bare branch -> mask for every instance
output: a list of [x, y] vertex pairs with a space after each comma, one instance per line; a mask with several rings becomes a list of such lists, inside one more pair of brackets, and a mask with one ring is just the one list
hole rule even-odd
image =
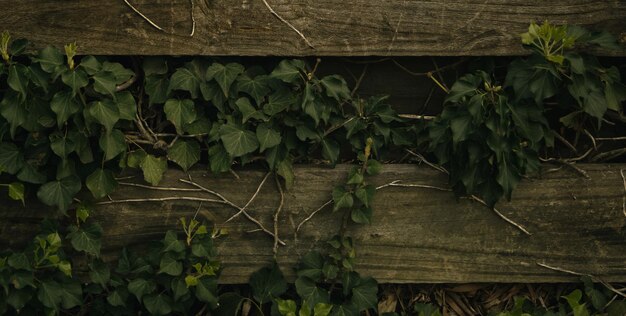
[[250, 205], [255, 198], [256, 198], [267, 179], [271, 173], [269, 171], [264, 177], [261, 182], [258, 186], [255, 192], [245, 205], [235, 214], [225, 221], [225, 223], [226, 223], [232, 220], [238, 216], [242, 213], [245, 212], [246, 208]]
[[277, 13], [275, 11], [269, 4], [266, 0], [262, 0], [265, 5], [270, 12], [282, 22], [284, 23], [299, 35], [305, 42], [310, 48], [314, 48], [314, 47], [304, 35], [304, 34], [295, 27], [281, 16]]
[[608, 289], [614, 293], [622, 297], [626, 298], [626, 294], [619, 290], [603, 280], [593, 275], [585, 273], [582, 273], [553, 266], [538, 262], [536, 262], [537, 265], [551, 270], [561, 272], [578, 276], [586, 276], [590, 277], [593, 281], [600, 283]]
[[278, 251], [278, 249], [279, 240], [278, 221], [279, 217], [284, 205], [284, 192], [282, 188], [282, 186], [278, 177], [275, 173], [274, 176], [275, 182], [280, 194], [280, 203], [274, 215], [274, 240], [273, 253], [276, 258]]

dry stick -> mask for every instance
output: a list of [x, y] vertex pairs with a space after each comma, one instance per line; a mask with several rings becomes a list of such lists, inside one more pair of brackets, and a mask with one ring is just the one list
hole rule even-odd
[[295, 231], [295, 233], [298, 233], [301, 227], [302, 226], [312, 218], [320, 211], [322, 210], [329, 205], [332, 204], [333, 200], [331, 199], [327, 201], [317, 209], [309, 214], [309, 216], [308, 216], [300, 222]]
[[437, 117], [435, 116], [422, 115], [406, 114], [398, 114], [398, 117], [403, 118], [409, 119], [424, 120], [431, 121], [429, 120], [433, 120]]
[[235, 218], [245, 211], [247, 207], [251, 204], [254, 199], [256, 198], [267, 179], [271, 173], [269, 171], [264, 177], [261, 182], [258, 186], [255, 192], [245, 205], [235, 214], [225, 221], [225, 223], [227, 223]]
[[[175, 34], [172, 32], [173, 33], [168, 32], [164, 29], [158, 25], [146, 16], [135, 7], [127, 0], [124, 0], [127, 6], [128, 6], [136, 13], [140, 16], [151, 25], [155, 28], [165, 33], [170, 34]], [[191, 7], [190, 12], [191, 17], [192, 21], [192, 28], [189, 36], [191, 37], [195, 34], [196, 21], [193, 13], [194, 9], [194, 0], [190, 0]]]
[[369, 66], [369, 64], [365, 64], [365, 65], [363, 68], [363, 70], [360, 76], [357, 80], [353, 89], [351, 92], [351, 96], [354, 96], [356, 92], [359, 88], [364, 78]]
[[575, 153], [577, 153], [578, 152], [576, 148], [567, 140], [564, 137], [557, 133], [554, 133], [554, 136], [560, 141], [564, 144], [571, 150]]
[[608, 138], [604, 137], [600, 138], [595, 138], [596, 141], [626, 141], [626, 136], [623, 136], [619, 137]]
[[588, 136], [591, 141], [593, 145], [593, 147], [596, 151], [597, 149], [597, 145], [596, 140], [592, 134], [586, 129], [584, 129], [584, 133]]
[[160, 191], [170, 191], [191, 192], [202, 192], [202, 190], [200, 189], [178, 188], [168, 187], [159, 187], [151, 186], [140, 184], [124, 182], [118, 182], [119, 185], [136, 187]]
[[536, 263], [536, 264], [542, 267], [552, 270], [569, 274], [580, 276], [586, 276], [590, 277], [593, 281], [601, 283], [603, 285], [614, 293], [625, 298], [626, 298], [626, 294], [617, 289], [605, 281], [595, 276], [590, 274], [582, 273], [557, 267], [551, 266], [543, 263], [537, 262]]
[[624, 170], [626, 170], [626, 169], [621, 169], [620, 168], [619, 173], [622, 177], [622, 181], [624, 184], [624, 194], [622, 197], [622, 214], [623, 212], [625, 217], [626, 215], [626, 178], [624, 175]]
[[274, 174], [275, 182], [280, 194], [280, 203], [274, 215], [274, 240], [273, 253], [275, 258], [275, 260], [278, 252], [278, 238], [279, 234], [278, 227], [278, 222], [279, 216], [283, 208], [284, 204], [284, 192], [282, 188], [282, 186], [279, 179], [278, 178], [277, 174]]
[[[521, 231], [528, 235], [533, 235], [529, 231], [519, 224], [510, 219], [499, 211], [499, 210], [492, 206], [492, 211], [503, 220], [519, 229]], [[420, 154], [414, 152], [407, 149], [406, 151], [411, 154], [415, 156], [419, 159], [424, 163], [434, 169], [449, 175], [449, 173], [446, 169], [442, 167], [429, 162]], [[488, 205], [483, 200], [478, 197], [474, 195], [470, 195], [469, 198], [488, 207]]]
[[[232, 202], [219, 193], [215, 191], [209, 189], [197, 183], [192, 181], [192, 180], [179, 179], [179, 181], [193, 186], [205, 192], [220, 198], [223, 203], [232, 207], [238, 210], [238, 214], [241, 213], [249, 220], [258, 226], [260, 230], [273, 237], [275, 235], [270, 231], [259, 221], [253, 217], [242, 208]], [[286, 245], [286, 243], [279, 239], [278, 242], [282, 245]], [[190, 174], [189, 177], [191, 179]]]
[[309, 47], [314, 48], [314, 47], [304, 35], [304, 34], [295, 27], [289, 22], [277, 13], [274, 10], [269, 4], [266, 0], [262, 0], [265, 5], [270, 12], [282, 22], [286, 24], [288, 26], [300, 36], [305, 42]]
[[121, 84], [116, 86], [115, 91], [118, 92], [124, 91], [134, 84], [137, 80], [138, 75], [132, 75], [130, 79], [125, 82]]
[[593, 162], [601, 161], [605, 160], [609, 160], [625, 154], [626, 154], [626, 148], [621, 148], [617, 149], [597, 154], [590, 160]]
[[153, 202], [176, 201], [190, 201], [205, 202], [223, 204], [228, 204], [223, 201], [214, 199], [201, 198], [197, 197], [166, 197], [162, 198], [148, 198], [128, 199], [116, 200], [104, 201], [96, 203], [98, 205], [102, 205], [122, 203], [147, 202]]
[[540, 161], [545, 162], [549, 162], [561, 164], [565, 166], [569, 167], [587, 179], [591, 179], [591, 178], [586, 171], [581, 168], [576, 166], [574, 162], [566, 160], [553, 158], [546, 158], [548, 159], [543, 158], [539, 158]]

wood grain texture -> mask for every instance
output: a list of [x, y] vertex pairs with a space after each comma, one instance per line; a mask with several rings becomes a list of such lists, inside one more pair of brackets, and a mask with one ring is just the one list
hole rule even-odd
[[105, 55], [162, 55], [301, 56], [324, 55], [359, 56], [372, 55], [393, 56], [456, 55], [516, 55], [525, 53], [519, 42], [519, 33], [524, 32], [530, 21], [544, 21], [581, 25], [611, 31], [622, 37], [626, 31], [626, 2], [611, 0], [592, 1], [588, 0], [439, 0], [435, 1], [413, 0], [345, 0], [267, 0], [276, 12], [304, 34], [315, 48], [310, 48], [295, 32], [270, 13], [261, 0], [196, 0], [193, 15], [197, 22], [194, 37], [189, 36], [192, 26], [190, 0], [130, 0], [132, 4], [147, 17], [163, 28], [162, 32], [151, 26], [122, 1], [0, 0], [0, 29], [6, 29], [16, 36], [29, 38], [40, 45], [53, 44], [59, 46], [74, 41], [78, 43], [81, 53]]
[[[512, 202], [501, 202], [498, 206], [501, 212], [528, 229], [534, 235], [528, 236], [501, 220], [490, 210], [474, 202], [463, 200], [457, 202], [451, 193], [417, 188], [385, 188], [378, 192], [375, 200], [372, 226], [353, 227], [348, 231], [354, 238], [358, 254], [357, 269], [364, 274], [374, 276], [381, 282], [403, 283], [408, 282], [458, 283], [473, 282], [561, 282], [576, 281], [577, 277], [539, 267], [537, 262], [598, 276], [608, 281], [626, 282], [626, 218], [622, 210], [623, 186], [619, 171], [625, 165], [580, 165], [592, 178], [586, 179], [566, 170], [546, 174], [541, 178], [525, 180], [514, 193]], [[286, 195], [284, 210], [280, 219], [279, 233], [288, 246], [280, 247], [278, 260], [287, 277], [293, 277], [292, 267], [300, 255], [323, 245], [322, 241], [337, 232], [339, 216], [327, 208], [305, 224], [295, 240], [293, 227], [330, 197], [332, 187], [345, 177], [349, 165], [340, 165], [334, 169], [317, 166], [301, 166], [296, 169], [296, 184]], [[198, 207], [198, 202], [121, 203], [97, 207], [92, 216], [104, 227], [103, 254], [111, 260], [123, 246], [141, 248], [147, 241], [161, 239], [166, 229], [176, 229], [178, 217], [192, 217]], [[247, 283], [250, 274], [272, 260], [273, 239], [262, 232], [248, 232], [258, 227], [241, 217], [224, 224], [225, 219], [235, 214], [235, 210], [218, 204], [203, 203], [199, 216], [229, 230], [231, 234], [217, 242], [224, 269], [220, 283]], [[4, 203], [0, 215], [0, 248], [19, 245], [33, 235], [44, 210], [30, 202], [26, 209], [17, 204]], [[238, 180], [229, 175], [215, 176], [197, 170], [190, 173], [196, 182], [222, 193], [236, 204], [243, 205], [255, 191], [263, 175], [261, 171], [242, 171]], [[371, 180], [378, 185], [399, 179], [405, 182], [445, 186], [446, 178], [429, 169], [412, 165], [386, 165], [382, 174]], [[278, 196], [274, 182], [269, 180], [248, 210], [272, 231], [272, 215], [278, 204]], [[121, 186], [112, 199], [188, 196], [209, 197], [200, 193], [176, 193]], [[169, 170], [161, 186], [190, 188], [177, 180], [187, 176], [178, 170]]]

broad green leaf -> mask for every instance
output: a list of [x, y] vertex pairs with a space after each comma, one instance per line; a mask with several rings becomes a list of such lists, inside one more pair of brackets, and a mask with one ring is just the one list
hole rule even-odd
[[314, 307], [314, 311], [313, 316], [328, 316], [330, 313], [333, 306], [332, 304], [321, 303], [317, 303]]
[[297, 306], [295, 301], [291, 300], [285, 300], [278, 298], [275, 299], [275, 300], [277, 304], [278, 312], [283, 316], [296, 316]]
[[173, 146], [168, 149], [168, 159], [174, 162], [183, 168], [185, 172], [192, 166], [197, 163], [200, 159], [201, 150], [198, 142], [194, 140], [178, 140]]
[[9, 280], [11, 285], [16, 289], [21, 289], [26, 287], [30, 287], [34, 289], [37, 288], [35, 281], [35, 277], [33, 271], [16, 271], [10, 276]]
[[0, 143], [0, 170], [1, 170], [10, 174], [16, 174], [25, 164], [23, 155], [20, 149], [12, 143]]
[[90, 270], [89, 275], [92, 282], [99, 284], [104, 288], [106, 288], [106, 284], [110, 281], [110, 270], [108, 266], [103, 262], [99, 260], [96, 260], [89, 264], [89, 268]]
[[270, 95], [268, 99], [268, 103], [263, 106], [263, 112], [268, 115], [272, 116], [286, 110], [295, 103], [294, 95], [289, 89], [283, 88], [284, 89], [279, 89]]
[[62, 289], [58, 282], [51, 280], [47, 280], [39, 284], [37, 299], [44, 305], [44, 306], [54, 310], [60, 309], [61, 301], [61, 297], [60, 293]]
[[114, 177], [113, 172], [107, 169], [98, 169], [88, 176], [86, 180], [86, 185], [91, 192], [95, 199], [100, 199], [111, 193], [115, 190], [117, 186], [117, 182]]
[[170, 93], [168, 89], [169, 85], [169, 79], [164, 76], [159, 76], [155, 75], [151, 76], [146, 75], [144, 82], [145, 91], [149, 98], [148, 99], [150, 105], [155, 104], [160, 104], [165, 103], [168, 99]]
[[16, 310], [22, 310], [26, 304], [30, 301], [33, 295], [32, 290], [28, 289], [22, 289], [18, 290], [10, 290], [6, 298], [7, 304], [11, 306]]
[[102, 64], [102, 71], [111, 73], [114, 77], [117, 84], [121, 84], [129, 80], [135, 73], [129, 69], [125, 68], [122, 64], [113, 62], [104, 61]]
[[24, 184], [19, 182], [13, 182], [8, 185], [8, 194], [11, 199], [15, 200], [20, 201], [24, 204], [25, 204], [24, 197]]
[[171, 255], [167, 253], [166, 252], [161, 259], [158, 273], [164, 273], [173, 276], [180, 276], [182, 272], [183, 268], [182, 262], [181, 262], [177, 260]]
[[336, 163], [337, 160], [339, 156], [340, 150], [339, 145], [335, 140], [328, 138], [324, 138], [321, 143], [322, 149], [322, 155], [325, 159], [329, 160], [332, 164]]
[[324, 263], [324, 259], [319, 252], [312, 251], [303, 256], [296, 272], [299, 277], [306, 277], [317, 282], [322, 281]]
[[305, 63], [301, 60], [282, 60], [279, 64], [271, 73], [270, 77], [274, 78], [279, 79], [287, 83], [292, 83], [304, 78], [302, 74], [305, 70]]
[[167, 59], [162, 57], [147, 57], [143, 59], [143, 65], [142, 69], [146, 77], [154, 74], [159, 75], [167, 74], [168, 70]]
[[178, 134], [184, 134], [185, 128], [186, 125], [192, 123], [196, 118], [196, 112], [193, 100], [185, 99], [181, 100], [175, 99], [171, 99], [165, 102], [164, 111], [167, 119], [173, 123], [175, 127]]
[[116, 79], [114, 74], [110, 72], [106, 71], [101, 71], [95, 74], [94, 74], [92, 78], [94, 81], [93, 87], [95, 91], [101, 94], [106, 95], [114, 96], [116, 89]]
[[101, 243], [100, 239], [102, 235], [102, 229], [99, 224], [94, 224], [87, 226], [82, 226], [79, 228], [75, 228], [68, 236], [74, 249], [78, 251], [82, 251], [93, 256], [98, 257], [100, 256]]
[[33, 61], [40, 63], [42, 69], [48, 73], [52, 73], [56, 71], [58, 67], [64, 65], [64, 57], [58, 49], [52, 46], [47, 46], [39, 52], [37, 56], [33, 57]]
[[210, 170], [215, 173], [219, 173], [229, 171], [231, 167], [232, 163], [232, 158], [221, 144], [216, 144], [218, 145], [211, 146], [208, 151], [209, 156]]
[[265, 115], [261, 112], [256, 109], [250, 102], [248, 98], [244, 97], [240, 97], [235, 103], [235, 104], [241, 113], [242, 115], [242, 123], [246, 123], [250, 118], [261, 119], [265, 118]]
[[468, 74], [458, 79], [449, 90], [448, 95], [445, 100], [446, 103], [456, 103], [461, 101], [461, 99], [474, 93], [478, 87], [481, 81], [479, 77], [473, 74]]
[[212, 277], [202, 277], [199, 281], [195, 288], [195, 294], [198, 299], [203, 302], [208, 303], [211, 308], [216, 308], [218, 304], [216, 295], [217, 289], [217, 282], [216, 278]]
[[295, 179], [295, 175], [293, 169], [293, 164], [291, 160], [292, 159], [286, 159], [278, 163], [276, 170], [277, 174], [281, 176], [285, 181], [285, 186], [288, 191], [293, 185]]
[[154, 294], [146, 295], [143, 300], [144, 305], [150, 314], [159, 316], [162, 315], [167, 315], [171, 314], [172, 310], [172, 299], [164, 293]]
[[152, 155], [147, 155], [141, 163], [140, 166], [143, 172], [144, 178], [147, 182], [154, 186], [158, 185], [167, 169], [167, 160], [163, 157], [156, 157]]
[[335, 75], [329, 75], [320, 80], [320, 82], [325, 89], [326, 95], [333, 98], [338, 101], [349, 100], [351, 97], [350, 90], [345, 80], [341, 76]]
[[378, 175], [382, 169], [383, 165], [378, 161], [374, 159], [369, 159], [366, 164], [366, 173], [371, 176]]
[[105, 161], [113, 159], [126, 150], [126, 145], [124, 135], [120, 130], [115, 129], [108, 133], [102, 133], [99, 140], [99, 145], [102, 150], [105, 154]]
[[72, 198], [81, 190], [81, 180], [76, 176], [69, 176], [58, 180], [46, 183], [39, 188], [37, 195], [40, 201], [50, 206], [57, 206], [59, 210], [63, 211], [67, 210], [72, 201]]
[[169, 252], [180, 253], [184, 251], [185, 249], [185, 244], [180, 240], [178, 238], [175, 232], [170, 230], [166, 232], [163, 242], [163, 247], [162, 252]]
[[172, 294], [174, 295], [174, 301], [177, 301], [181, 298], [190, 293], [190, 292], [183, 278], [174, 278], [172, 281], [170, 286], [172, 290]]
[[108, 303], [113, 306], [118, 307], [124, 307], [126, 306], [126, 302], [128, 298], [129, 293], [126, 289], [122, 287], [118, 287], [107, 296], [107, 303]]
[[102, 99], [91, 104], [88, 109], [90, 115], [99, 123], [104, 126], [105, 126], [106, 130], [110, 132], [119, 119], [120, 115], [119, 109], [113, 100], [109, 99]]
[[307, 277], [298, 277], [295, 282], [296, 290], [298, 294], [302, 299], [306, 301], [308, 308], [313, 308], [316, 304], [321, 303], [330, 303], [329, 295], [328, 291], [322, 288], [317, 286], [314, 281]]
[[72, 89], [73, 96], [77, 94], [81, 88], [87, 87], [89, 80], [85, 71], [80, 68], [77, 68], [73, 70], [67, 69], [63, 72], [61, 76], [62, 80], [66, 85]]
[[459, 116], [450, 120], [450, 127], [452, 134], [453, 145], [457, 145], [460, 142], [465, 140], [470, 134], [472, 119], [470, 116]]
[[352, 288], [352, 292], [351, 303], [356, 307], [358, 311], [362, 311], [366, 309], [375, 308], [377, 304], [378, 300], [377, 296], [378, 290], [378, 285], [376, 281], [372, 278], [360, 278], [358, 285]]
[[333, 198], [334, 206], [333, 211], [337, 211], [343, 208], [351, 208], [353, 205], [353, 198], [352, 193], [349, 192], [344, 189], [343, 186], [336, 186], [333, 190], [332, 194]]
[[244, 72], [244, 68], [242, 65], [235, 63], [231, 63], [224, 65], [218, 63], [214, 63], [207, 69], [206, 78], [208, 80], [214, 79], [219, 85], [223, 92], [226, 97], [229, 97], [229, 93], [230, 87], [239, 75]]
[[93, 162], [94, 158], [93, 159], [93, 154], [91, 146], [91, 140], [82, 132], [78, 130], [68, 132], [68, 138], [70, 138], [75, 145], [75, 151], [79, 158], [81, 163], [86, 164]]
[[248, 130], [244, 130], [234, 125], [228, 124], [224, 124], [219, 128], [220, 138], [227, 152], [233, 157], [239, 157], [254, 151], [259, 147], [259, 143], [255, 134]]
[[88, 75], [93, 75], [98, 72], [102, 69], [102, 64], [96, 57], [92, 56], [86, 56], [81, 59], [81, 61], [79, 67], [83, 68]]
[[11, 137], [14, 137], [16, 133], [18, 127], [26, 128], [25, 124], [29, 117], [29, 112], [26, 108], [26, 104], [18, 99], [18, 95], [14, 93], [10, 93], [7, 91], [4, 98], [0, 103], [0, 114], [6, 119], [10, 126]]
[[244, 92], [253, 97], [256, 102], [257, 106], [261, 104], [266, 95], [271, 91], [267, 83], [268, 77], [264, 75], [257, 76], [254, 78], [253, 79], [246, 75], [240, 76], [237, 80], [237, 86], [240, 91]]
[[55, 94], [50, 102], [50, 106], [53, 112], [56, 113], [57, 123], [60, 128], [70, 117], [72, 115], [78, 112], [81, 108], [80, 104], [72, 94], [71, 92], [67, 91], [60, 91]]
[[7, 264], [11, 267], [18, 270], [32, 270], [30, 260], [26, 254], [21, 252], [15, 252], [10, 255], [7, 260]]
[[188, 91], [193, 99], [196, 99], [199, 88], [200, 82], [200, 78], [197, 78], [189, 69], [185, 68], [178, 68], [170, 78], [169, 86], [168, 90], [179, 90]]
[[209, 259], [216, 256], [216, 251], [213, 245], [212, 239], [209, 237], [197, 237], [197, 236], [193, 239], [192, 246], [192, 255], [201, 258], [205, 258]]
[[20, 93], [23, 97], [27, 94], [28, 78], [28, 68], [21, 64], [14, 64], [9, 66], [8, 74], [7, 83], [13, 90]]
[[133, 280], [128, 283], [128, 291], [132, 294], [141, 302], [143, 297], [147, 294], [153, 293], [156, 289], [156, 284], [151, 280], [146, 280], [142, 278], [138, 278]]
[[368, 207], [358, 207], [360, 208], [356, 208], [352, 209], [351, 214], [351, 218], [355, 223], [364, 224], [371, 224], [372, 213], [372, 209]]
[[374, 186], [372, 185], [367, 185], [357, 189], [355, 192], [355, 195], [359, 201], [361, 201], [365, 207], [370, 207], [371, 204], [376, 190]]
[[587, 113], [599, 120], [603, 117], [607, 109], [607, 103], [603, 93], [596, 91], [591, 91], [585, 98], [583, 102], [583, 110]]
[[119, 114], [120, 119], [132, 121], [135, 120], [136, 115], [137, 111], [137, 105], [135, 100], [132, 94], [128, 91], [123, 91], [116, 94], [116, 103], [118, 108]]
[[271, 148], [280, 144], [282, 140], [280, 133], [270, 128], [269, 128], [267, 124], [260, 124], [256, 130], [256, 135], [258, 139], [260, 145], [259, 152], [263, 152], [266, 148]]
[[274, 298], [279, 297], [287, 291], [287, 284], [281, 271], [276, 262], [274, 262], [271, 267], [265, 267], [255, 272], [251, 275], [249, 284], [250, 284], [255, 299], [262, 304], [270, 301]]
[[131, 168], [139, 168], [141, 164], [147, 155], [147, 154], [143, 149], [139, 149], [129, 152], [127, 155], [127, 166]]
[[58, 132], [50, 135], [49, 138], [50, 142], [50, 146], [53, 152], [58, 156], [64, 159], [66, 159], [68, 155], [74, 151], [75, 146], [72, 140]]

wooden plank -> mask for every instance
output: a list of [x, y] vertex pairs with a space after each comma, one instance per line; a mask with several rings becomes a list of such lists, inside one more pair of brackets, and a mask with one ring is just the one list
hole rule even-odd
[[[501, 220], [490, 210], [476, 203], [465, 200], [457, 202], [451, 193], [417, 188], [385, 188], [377, 193], [372, 226], [352, 227], [349, 232], [355, 239], [358, 261], [357, 267], [363, 274], [375, 276], [381, 282], [403, 283], [408, 282], [560, 282], [577, 281], [576, 277], [537, 266], [537, 262], [595, 275], [614, 282], [626, 282], [626, 218], [622, 208], [624, 192], [620, 171], [625, 165], [579, 165], [589, 173], [590, 180], [566, 170], [546, 174], [540, 179], [525, 180], [514, 193], [513, 202], [501, 202], [498, 206], [502, 213], [528, 229], [534, 235], [528, 236]], [[287, 276], [293, 277], [292, 267], [300, 255], [318, 246], [337, 231], [340, 219], [328, 209], [319, 213], [303, 226], [295, 240], [293, 221], [296, 225], [328, 199], [333, 186], [343, 179], [350, 165], [340, 165], [335, 169], [318, 166], [301, 166], [296, 168], [296, 185], [286, 193], [284, 209], [279, 222], [279, 234], [288, 246], [280, 247], [278, 260]], [[160, 239], [166, 230], [176, 228], [178, 217], [195, 215], [198, 202], [172, 202], [128, 203], [99, 206], [93, 215], [104, 227], [103, 253], [109, 260], [124, 246], [139, 247], [147, 241]], [[199, 216], [229, 230], [231, 234], [217, 242], [224, 269], [220, 282], [225, 283], [246, 283], [250, 274], [272, 260], [273, 238], [261, 232], [248, 232], [258, 227], [241, 216], [228, 223], [223, 222], [235, 213], [234, 209], [218, 204], [204, 203], [200, 209]], [[5, 204], [0, 215], [0, 250], [8, 245], [16, 246], [31, 237], [44, 210], [30, 202], [24, 210], [19, 204]], [[260, 171], [241, 171], [239, 180], [230, 175], [216, 176], [197, 170], [190, 173], [196, 182], [219, 192], [240, 206], [246, 203], [256, 189], [264, 173]], [[429, 169], [412, 165], [386, 165], [382, 174], [372, 179], [377, 186], [394, 180], [440, 186], [445, 186], [446, 178]], [[251, 214], [273, 231], [272, 215], [278, 204], [278, 195], [273, 181], [268, 181], [249, 208]], [[121, 187], [112, 199], [149, 198], [181, 196], [211, 197], [201, 193], [156, 191], [133, 187]], [[178, 170], [169, 170], [162, 184], [168, 187], [190, 187], [178, 181], [188, 177]]]
[[[458, 55], [516, 55], [526, 53], [520, 45], [519, 34], [525, 31], [530, 21], [544, 21], [581, 25], [611, 31], [622, 36], [626, 30], [626, 1], [552, 0], [442, 0], [434, 1], [412, 0], [349, 0], [345, 1], [327, 0], [266, 0], [277, 13], [305, 35], [315, 48], [308, 47], [302, 38], [272, 14], [261, 0], [196, 1], [192, 11], [190, 0], [134, 0], [130, 2], [149, 19], [163, 28], [164, 32], [157, 30], [122, 1], [0, 0], [0, 30], [6, 29], [16, 36], [29, 38], [40, 45], [53, 44], [59, 46], [77, 40], [81, 53], [107, 55], [235, 55], [255, 56], [259, 55], [300, 56], [323, 55], [358, 56], [372, 55], [389, 56]], [[192, 27], [191, 12], [197, 23], [194, 36], [189, 37]]]

